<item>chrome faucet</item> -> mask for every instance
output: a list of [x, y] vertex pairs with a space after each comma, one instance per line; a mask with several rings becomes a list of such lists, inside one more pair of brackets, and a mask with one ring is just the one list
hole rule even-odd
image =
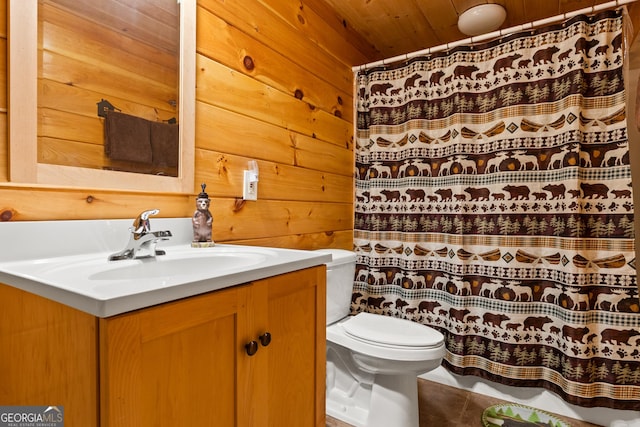
[[161, 231], [151, 232], [149, 216], [159, 214], [159, 209], [153, 209], [142, 212], [134, 221], [133, 226], [128, 229], [131, 233], [129, 241], [126, 247], [122, 251], [109, 255], [109, 261], [114, 261], [128, 259], [153, 258], [157, 255], [163, 255], [167, 252], [163, 250], [156, 249], [156, 245], [159, 240], [168, 240], [172, 235], [170, 231]]

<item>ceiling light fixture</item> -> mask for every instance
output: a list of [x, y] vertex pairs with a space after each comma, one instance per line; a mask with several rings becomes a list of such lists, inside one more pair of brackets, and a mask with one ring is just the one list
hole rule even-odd
[[472, 7], [461, 14], [458, 19], [458, 29], [464, 34], [471, 36], [481, 35], [498, 29], [502, 24], [506, 17], [506, 10], [499, 4], [488, 3], [482, 4]]

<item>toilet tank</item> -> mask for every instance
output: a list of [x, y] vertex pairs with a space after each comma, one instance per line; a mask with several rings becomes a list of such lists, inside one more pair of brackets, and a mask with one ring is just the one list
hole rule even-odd
[[317, 252], [327, 253], [332, 255], [332, 261], [326, 264], [327, 268], [326, 289], [327, 287], [326, 310], [326, 325], [336, 322], [349, 314], [355, 275], [355, 268], [356, 256], [354, 252], [340, 249], [322, 249]]

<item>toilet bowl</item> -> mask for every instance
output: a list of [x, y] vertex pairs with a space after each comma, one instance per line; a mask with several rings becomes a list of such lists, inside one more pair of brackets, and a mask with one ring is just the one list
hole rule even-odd
[[368, 313], [360, 313], [350, 317], [350, 308], [355, 269], [355, 253], [346, 250], [328, 249], [320, 251], [332, 254], [332, 261], [327, 264], [327, 345], [326, 412], [330, 416], [358, 427], [418, 427], [418, 409], [417, 376], [438, 367], [445, 353], [444, 336], [435, 329], [408, 320]]

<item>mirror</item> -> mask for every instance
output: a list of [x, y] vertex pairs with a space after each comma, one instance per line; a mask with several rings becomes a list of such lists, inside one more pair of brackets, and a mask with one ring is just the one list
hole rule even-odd
[[[52, 73], [47, 57], [47, 42], [41, 38], [43, 27], [56, 19], [51, 10], [45, 23], [38, 23], [38, 0], [9, 0], [9, 177], [11, 182], [94, 188], [193, 193], [195, 116], [195, 34], [196, 0], [181, 0], [179, 8], [180, 63], [179, 78], [166, 77], [169, 87], [172, 79], [178, 82], [179, 99], [172, 112], [171, 100], [177, 93], [160, 89], [161, 102], [132, 102], [127, 99], [127, 90], [141, 97], [152, 90], [138, 91], [139, 76], [122, 74], [122, 78], [112, 78], [114, 89], [106, 89], [91, 86], [103, 72], [107, 75], [123, 61], [122, 47], [125, 37], [114, 44], [107, 35], [90, 47], [92, 53], [79, 51], [70, 55], [70, 60], [85, 59], [99, 50], [105, 51], [107, 58], [92, 70], [90, 59], [83, 75], [70, 75], [67, 81], [52, 83], [43, 77], [43, 72]], [[124, 163], [109, 160], [103, 165], [91, 165], [85, 150], [101, 153], [104, 149], [101, 134], [105, 118], [98, 117], [98, 104], [106, 93], [111, 93], [108, 103], [130, 116], [161, 123], [177, 113], [180, 146], [176, 176], [156, 175], [126, 172]], [[62, 107], [75, 103], [85, 105], [78, 116], [60, 114]], [[56, 0], [72, 9], [93, 4], [67, 0]], [[83, 135], [82, 119], [93, 123], [93, 136]], [[76, 27], [88, 32], [100, 32], [99, 28], [84, 24]], [[74, 34], [64, 29], [57, 34], [66, 34], [68, 45], [73, 45]], [[68, 143], [74, 139], [94, 140], [93, 147], [89, 144]], [[126, 29], [130, 33], [144, 33], [141, 19], [138, 28]], [[61, 151], [60, 146], [76, 147], [68, 151]], [[170, 51], [169, 41], [159, 40]], [[162, 67], [158, 66], [156, 72], [162, 78]], [[141, 3], [153, 4], [152, 0], [140, 0]], [[43, 1], [43, 7], [50, 7], [51, 2]], [[38, 52], [39, 42], [42, 48], [42, 56]], [[82, 82], [74, 86], [74, 78]], [[65, 161], [73, 157], [83, 160]], [[142, 60], [140, 55], [130, 61]], [[95, 22], [107, 20], [105, 16]], [[94, 110], [88, 113], [88, 105]]]

